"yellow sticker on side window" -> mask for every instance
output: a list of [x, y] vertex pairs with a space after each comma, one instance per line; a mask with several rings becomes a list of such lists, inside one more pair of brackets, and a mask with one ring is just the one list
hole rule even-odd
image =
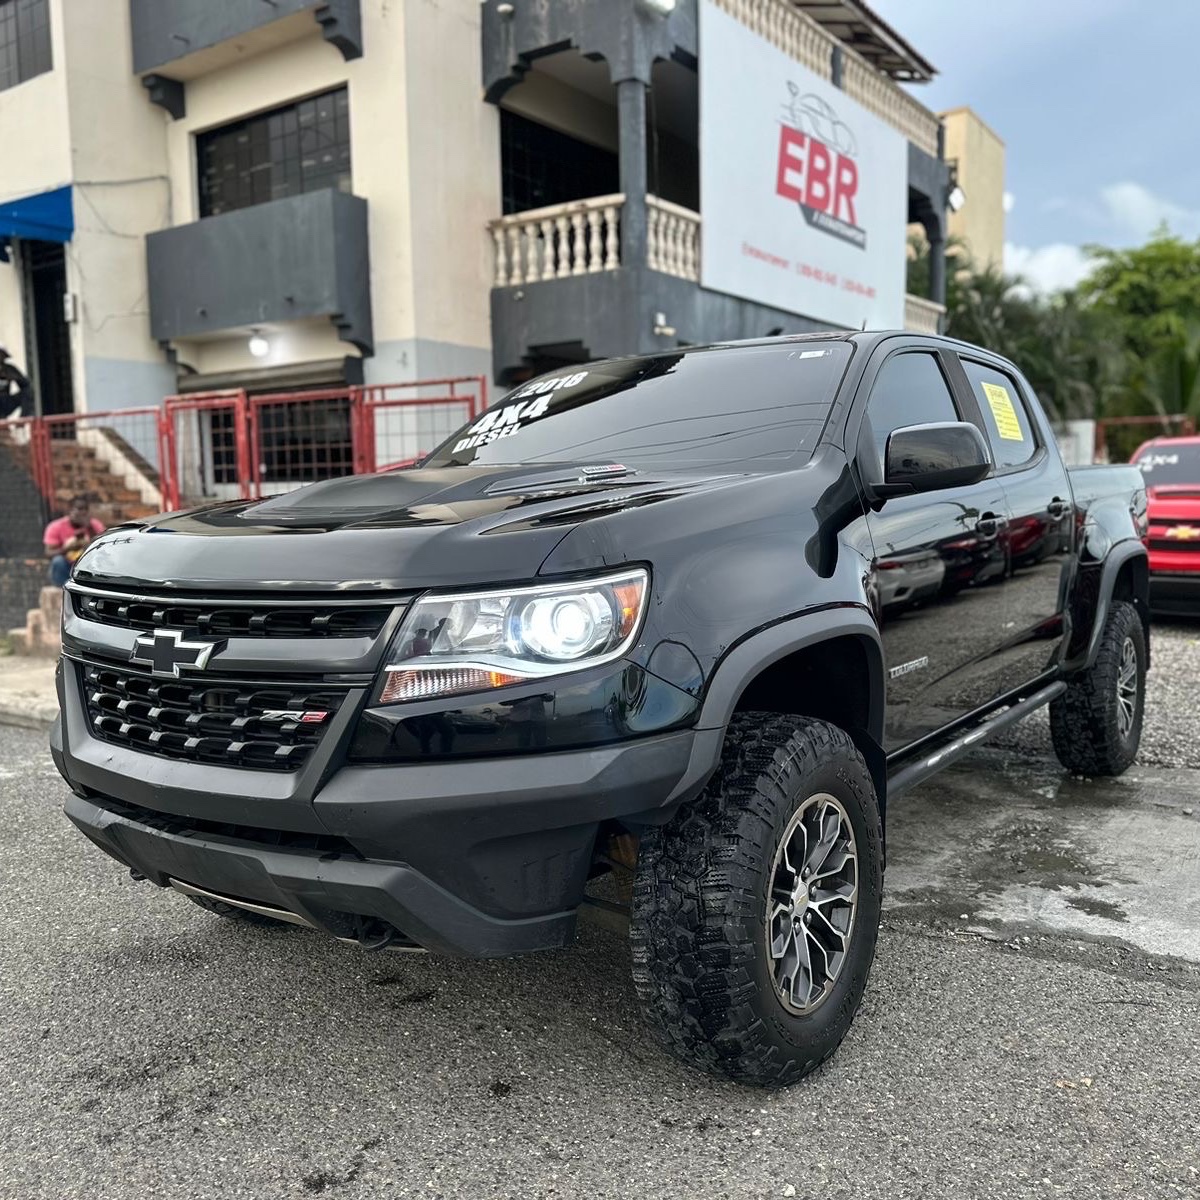
[[1024, 440], [1021, 428], [1013, 402], [1005, 386], [983, 382], [981, 386], [994, 417], [999, 437], [1004, 440], [1020, 441]]

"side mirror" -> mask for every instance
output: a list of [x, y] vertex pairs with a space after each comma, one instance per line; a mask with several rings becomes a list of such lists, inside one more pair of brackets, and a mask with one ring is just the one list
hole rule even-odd
[[873, 489], [881, 497], [968, 485], [986, 477], [992, 465], [989, 448], [983, 435], [976, 426], [963, 422], [915, 425], [898, 429], [889, 434], [886, 447], [884, 484]]

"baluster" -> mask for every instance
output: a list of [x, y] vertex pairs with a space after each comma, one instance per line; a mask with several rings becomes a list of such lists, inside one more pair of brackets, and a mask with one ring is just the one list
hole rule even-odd
[[619, 267], [619, 228], [618, 219], [619, 209], [614, 205], [608, 205], [604, 211], [605, 239], [605, 254], [604, 269], [611, 270]]
[[650, 269], [662, 270], [662, 212], [655, 204], [649, 204], [648, 209], [648, 257]]
[[676, 276], [681, 275], [682, 251], [681, 239], [682, 231], [682, 224], [677, 214], [670, 214], [669, 273]]
[[570, 261], [569, 224], [567, 215], [563, 214], [554, 219], [557, 231], [558, 251], [557, 277], [561, 278], [570, 274]]
[[586, 271], [586, 249], [584, 239], [584, 214], [577, 210], [571, 213], [572, 241], [572, 275], [583, 275]]
[[554, 235], [554, 223], [552, 219], [546, 218], [541, 221], [540, 226], [542, 237], [542, 269], [540, 278], [544, 280], [553, 279], [556, 274], [556, 269]]
[[523, 227], [525, 251], [525, 281], [529, 283], [537, 281], [539, 274], [538, 228], [536, 222], [527, 222]]
[[601, 270], [602, 266], [600, 225], [601, 215], [600, 210], [590, 209], [587, 213], [587, 218], [589, 230], [587, 270], [593, 272]]
[[508, 274], [507, 251], [505, 231], [503, 226], [498, 225], [493, 227], [492, 232], [495, 250], [495, 263], [494, 286], [504, 287], [508, 284]]
[[518, 285], [524, 282], [522, 270], [521, 245], [521, 237], [520, 226], [517, 222], [507, 227], [507, 232], [509, 243], [510, 277], [509, 281], [511, 285]]
[[697, 221], [691, 225], [691, 235], [689, 241], [689, 278], [698, 282], [700, 275], [700, 225]]

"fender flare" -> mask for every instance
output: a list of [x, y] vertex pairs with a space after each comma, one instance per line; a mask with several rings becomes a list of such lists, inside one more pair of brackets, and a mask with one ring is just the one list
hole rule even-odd
[[[1085, 670], [1092, 666], [1099, 652], [1100, 643], [1119, 573], [1129, 561], [1140, 559], [1148, 564], [1148, 555], [1145, 545], [1139, 540], [1130, 539], [1115, 544], [1110, 550], [1103, 563], [1095, 613], [1083, 666]], [[1144, 593], [1134, 597], [1145, 626], [1149, 628], [1148, 572]]]
[[887, 783], [886, 756], [882, 748], [885, 701], [884, 654], [878, 626], [867, 610], [859, 605], [837, 605], [787, 618], [747, 636], [725, 652], [710, 677], [695, 730], [695, 739], [688, 768], [663, 808], [669, 815], [678, 804], [696, 797], [720, 763], [726, 727], [746, 686], [766, 668], [793, 653], [839, 637], [853, 636], [862, 642], [871, 679], [867, 728], [847, 730], [864, 756], [875, 784], [881, 815], [885, 814]]

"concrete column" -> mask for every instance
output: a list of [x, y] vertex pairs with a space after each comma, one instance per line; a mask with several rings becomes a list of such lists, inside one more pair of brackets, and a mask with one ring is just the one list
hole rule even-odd
[[930, 279], [930, 299], [944, 306], [946, 297], [946, 266], [944, 220], [936, 215], [925, 224], [929, 245]]
[[620, 187], [626, 198], [621, 218], [621, 262], [623, 266], [644, 266], [647, 261], [648, 232], [646, 198], [648, 176], [647, 171], [646, 85], [640, 79], [632, 78], [617, 82], [619, 125], [619, 171]]

